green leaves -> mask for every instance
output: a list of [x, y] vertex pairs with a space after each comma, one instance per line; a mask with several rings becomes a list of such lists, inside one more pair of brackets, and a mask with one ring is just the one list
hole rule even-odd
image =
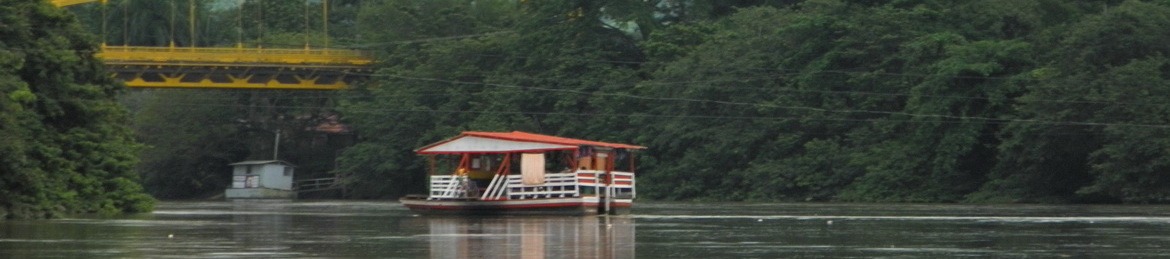
[[648, 4], [617, 1], [499, 2], [471, 5], [461, 1], [420, 2], [403, 0], [375, 4], [362, 16], [376, 26], [367, 35], [379, 42], [408, 41], [383, 47], [384, 67], [365, 89], [352, 92], [342, 109], [367, 142], [346, 152], [340, 172], [354, 175], [362, 197], [396, 196], [403, 188], [421, 187], [421, 161], [408, 150], [464, 130], [525, 131], [646, 144], [639, 184], [643, 198], [681, 200], [698, 199], [917, 202], [1165, 202], [1170, 195], [1159, 172], [1167, 170], [1165, 137], [1167, 76], [1167, 6], [1146, 1], [1075, 3], [1048, 0], [1032, 1], [991, 0], [956, 3], [952, 1], [653, 1]]
[[1160, 92], [1165, 90], [1164, 52], [1160, 51], [1165, 42], [1155, 28], [1165, 22], [1165, 7], [1134, 1], [1127, 1], [1099, 14], [1088, 15], [1068, 27], [1059, 27], [1050, 38], [1041, 42], [1057, 42], [1042, 55], [1050, 64], [1035, 69], [1027, 75], [1035, 80], [1024, 86], [1025, 94], [1016, 99], [1017, 121], [1010, 124], [1001, 132], [1005, 142], [999, 147], [1002, 160], [988, 185], [972, 198], [1002, 201], [1004, 194], [1010, 200], [1037, 201], [1059, 200], [1104, 202], [1120, 200], [1130, 202], [1163, 202], [1166, 196], [1158, 187], [1149, 188], [1165, 181], [1159, 178], [1162, 162], [1155, 158], [1165, 122]]
[[0, 165], [0, 207], [6, 218], [43, 218], [75, 213], [96, 213], [109, 214], [150, 211], [154, 199], [143, 194], [132, 169], [139, 145], [132, 140], [125, 111], [114, 99], [118, 88], [97, 65], [98, 61], [93, 56], [94, 44], [71, 16], [43, 1], [28, 0], [11, 3], [0, 8], [0, 17], [7, 26], [0, 26], [0, 32], [7, 36], [0, 44], [0, 81], [0, 93], [7, 98], [0, 99], [0, 144]]

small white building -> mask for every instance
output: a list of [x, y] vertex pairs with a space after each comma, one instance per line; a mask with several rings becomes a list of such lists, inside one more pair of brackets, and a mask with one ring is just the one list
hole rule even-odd
[[296, 193], [293, 189], [294, 166], [286, 162], [278, 160], [258, 160], [256, 161], [246, 161], [230, 164], [233, 168], [232, 184], [225, 192], [225, 198], [230, 199], [263, 199], [268, 198], [291, 199], [296, 197]]

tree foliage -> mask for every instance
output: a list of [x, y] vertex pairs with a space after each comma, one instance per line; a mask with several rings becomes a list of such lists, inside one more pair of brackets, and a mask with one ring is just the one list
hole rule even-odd
[[1165, 103], [1168, 37], [1158, 31], [1170, 25], [1165, 1], [935, 1], [855, 1], [833, 0], [777, 1], [600, 1], [395, 1], [372, 4], [359, 23], [378, 27], [362, 30], [376, 42], [403, 42], [383, 46], [383, 69], [361, 90], [352, 92], [340, 108], [362, 133], [363, 141], [340, 158], [340, 172], [354, 175], [361, 197], [393, 196], [422, 188], [422, 161], [409, 150], [465, 130], [518, 130], [640, 144], [651, 147], [641, 155], [640, 184], [642, 197], [673, 200], [715, 199], [728, 200], [951, 202], [1165, 202], [1170, 195], [1166, 176]]
[[135, 154], [140, 147], [133, 139], [126, 112], [114, 99], [122, 87], [107, 76], [99, 60], [94, 57], [96, 45], [91, 35], [85, 32], [73, 16], [43, 1], [33, 0], [9, 0], [0, 5], [0, 33], [6, 36], [0, 42], [0, 91], [0, 128], [4, 132], [1, 138], [0, 167], [0, 218], [46, 218], [75, 213], [94, 213], [109, 214], [150, 211], [155, 200], [144, 193], [132, 169], [137, 160]]
[[[464, 131], [525, 131], [649, 146], [639, 154], [640, 197], [672, 200], [849, 201], [904, 202], [1101, 202], [1164, 203], [1170, 200], [1167, 125], [1170, 115], [1163, 100], [1168, 92], [1170, 5], [1161, 0], [1027, 1], [1005, 0], [962, 1], [920, 0], [571, 1], [443, 0], [329, 1], [338, 15], [330, 15], [328, 36], [319, 20], [321, 1], [243, 1], [238, 9], [212, 10], [213, 4], [200, 4], [197, 20], [210, 24], [235, 24], [196, 32], [197, 45], [210, 45], [317, 46], [334, 39], [373, 51], [380, 62], [368, 82], [336, 99], [325, 93], [221, 92], [196, 93], [148, 92], [137, 97], [136, 130], [147, 145], [141, 166], [150, 192], [168, 198], [197, 197], [216, 192], [226, 181], [222, 166], [230, 160], [267, 157], [275, 129], [285, 132], [288, 158], [312, 165], [318, 175], [333, 167], [330, 153], [306, 142], [308, 128], [329, 116], [334, 105], [362, 138], [339, 157], [332, 173], [344, 175], [354, 198], [383, 198], [419, 192], [425, 187], [424, 160], [410, 150]], [[2, 147], [11, 162], [8, 167], [44, 168], [41, 163], [83, 162], [87, 151], [134, 150], [133, 145], [93, 146], [65, 149], [42, 141], [96, 142], [85, 121], [60, 117], [77, 113], [66, 101], [54, 101], [62, 90], [45, 90], [21, 72], [11, 72], [3, 86], [8, 96], [1, 107], [15, 112], [0, 114], [0, 126], [18, 137], [60, 132], [53, 138], [9, 137]], [[105, 35], [126, 35], [124, 41], [158, 45], [162, 30], [135, 26], [161, 23], [157, 13], [123, 14], [111, 8], [104, 19], [136, 24]], [[5, 182], [42, 182], [28, 190], [54, 190], [68, 177], [14, 169]], [[46, 71], [27, 62], [28, 53], [8, 50], [0, 55], [5, 71]], [[185, 102], [199, 107], [173, 111], [167, 105]], [[48, 50], [45, 59], [78, 61]], [[96, 127], [98, 134], [115, 134], [123, 129]], [[50, 78], [82, 75], [71, 73], [35, 75]], [[112, 1], [117, 4], [162, 5], [135, 1]], [[182, 33], [166, 39], [192, 41]], [[43, 120], [46, 127], [20, 126]], [[185, 168], [172, 175], [164, 172], [173, 167]], [[55, 198], [78, 195], [52, 192]]]

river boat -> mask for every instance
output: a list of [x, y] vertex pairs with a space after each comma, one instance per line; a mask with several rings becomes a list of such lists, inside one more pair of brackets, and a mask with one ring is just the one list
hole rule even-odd
[[558, 214], [579, 215], [602, 214], [628, 214], [636, 197], [634, 152], [646, 147], [626, 144], [599, 142], [515, 131], [511, 132], [464, 132], [457, 136], [417, 149], [415, 153], [428, 156], [428, 193], [424, 195], [410, 195], [399, 200], [403, 205], [419, 214]]

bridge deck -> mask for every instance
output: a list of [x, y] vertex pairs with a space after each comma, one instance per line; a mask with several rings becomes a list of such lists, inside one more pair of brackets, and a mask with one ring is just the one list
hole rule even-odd
[[51, 3], [57, 6], [67, 6], [80, 4], [94, 2], [102, 2], [104, 3], [108, 1], [106, 0], [50, 0]]
[[107, 63], [116, 64], [153, 64], [164, 63], [172, 65], [190, 64], [195, 65], [213, 63], [245, 65], [246, 64], [277, 64], [300, 65], [312, 65], [320, 67], [338, 67], [365, 66], [370, 64], [374, 61], [361, 51], [333, 49], [277, 49], [255, 48], [173, 47], [103, 46], [98, 56], [104, 59]]

